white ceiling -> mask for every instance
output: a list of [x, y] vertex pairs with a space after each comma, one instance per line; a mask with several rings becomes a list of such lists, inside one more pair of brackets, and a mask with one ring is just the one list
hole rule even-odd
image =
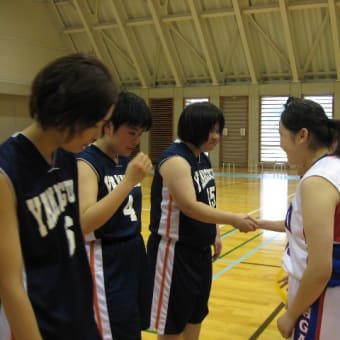
[[[2, 2], [22, 3], [26, 5], [28, 18], [35, 13], [35, 20], [37, 7], [49, 18], [49, 29], [55, 29], [54, 36], [58, 38], [58, 50], [51, 54], [59, 55], [72, 51], [78, 51], [95, 55], [104, 61], [109, 67], [118, 85], [129, 88], [180, 87], [197, 85], [258, 84], [277, 82], [298, 82], [340, 80], [339, 26], [340, 18], [340, 0], [334, 0], [79, 0], [0, 0], [0, 13]], [[1, 50], [0, 52], [0, 82], [1, 78]], [[44, 26], [40, 25], [40, 30], [44, 30]]]

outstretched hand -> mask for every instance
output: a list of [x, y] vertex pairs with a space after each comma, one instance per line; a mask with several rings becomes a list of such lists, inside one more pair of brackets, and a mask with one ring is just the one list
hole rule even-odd
[[237, 214], [237, 218], [235, 224], [234, 222], [233, 226], [241, 231], [246, 233], [250, 231], [255, 231], [257, 228], [257, 220], [252, 217], [246, 214]]
[[147, 155], [142, 152], [140, 152], [129, 162], [125, 175], [125, 180], [127, 180], [133, 185], [135, 185], [144, 179], [144, 178], [149, 172], [152, 168], [152, 163], [150, 159]]
[[214, 252], [212, 256], [212, 260], [213, 262], [217, 260], [220, 255], [222, 251], [222, 242], [220, 234], [220, 229], [219, 225], [216, 225], [216, 231], [217, 229], [215, 241], [213, 246]]
[[286, 311], [283, 315], [278, 318], [277, 322], [277, 326], [279, 331], [284, 338], [288, 338], [291, 337], [295, 324], [295, 320], [292, 319]]

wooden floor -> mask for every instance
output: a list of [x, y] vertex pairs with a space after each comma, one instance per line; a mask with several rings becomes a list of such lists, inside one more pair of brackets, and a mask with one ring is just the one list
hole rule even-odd
[[[255, 232], [244, 234], [237, 231], [228, 225], [224, 225], [221, 229], [223, 244], [222, 256], [213, 264], [213, 282], [209, 306], [210, 312], [203, 324], [200, 340], [221, 340], [256, 339], [271, 340], [282, 339], [276, 328], [276, 320], [284, 308], [276, 287], [276, 276], [281, 267], [281, 259], [286, 240], [285, 234], [259, 230]], [[218, 208], [241, 213], [249, 213], [258, 218], [275, 219], [284, 219], [287, 207], [287, 203], [294, 193], [298, 177], [280, 172], [266, 171], [260, 174], [250, 174], [240, 170], [234, 174], [223, 172], [216, 172]], [[143, 236], [147, 241], [150, 203], [149, 199], [151, 176], [143, 181]], [[151, 332], [143, 332], [143, 340], [154, 340], [158, 337]]]

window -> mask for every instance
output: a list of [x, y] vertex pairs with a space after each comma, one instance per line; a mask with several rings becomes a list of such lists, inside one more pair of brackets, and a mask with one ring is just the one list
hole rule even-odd
[[[269, 97], [261, 97], [261, 114], [260, 150], [260, 162], [286, 162], [287, 160], [286, 155], [280, 147], [279, 122], [283, 107], [288, 97], [281, 96]], [[305, 99], [313, 100], [321, 105], [324, 109], [326, 114], [329, 118], [333, 118], [333, 96], [329, 95], [324, 95], [322, 96], [304, 96]]]
[[261, 100], [260, 137], [260, 162], [286, 162], [287, 160], [285, 152], [281, 149], [280, 145], [279, 124], [280, 116], [283, 110], [283, 106], [286, 102], [288, 98], [287, 96], [278, 96], [274, 97], [262, 97]]
[[197, 98], [184, 98], [184, 107], [186, 107], [188, 105], [198, 102], [209, 102], [209, 98], [205, 97], [199, 98], [195, 97]]
[[332, 119], [333, 117], [333, 96], [331, 95], [325, 95], [321, 96], [304, 96], [304, 99], [307, 99], [312, 100], [320, 104], [323, 108], [327, 116]]

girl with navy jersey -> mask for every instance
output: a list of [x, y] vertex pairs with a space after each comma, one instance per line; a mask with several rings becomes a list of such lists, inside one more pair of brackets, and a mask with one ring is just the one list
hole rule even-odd
[[288, 245], [283, 258], [283, 265], [288, 274], [288, 300], [287, 309], [277, 322], [280, 333], [285, 338], [313, 340], [315, 339], [334, 340], [339, 338], [340, 330], [339, 316], [340, 308], [340, 145], [339, 141], [340, 131], [340, 121], [328, 119], [322, 107], [313, 101], [295, 98], [289, 98], [281, 115], [280, 124], [280, 132], [281, 146], [287, 155], [288, 163], [296, 167], [301, 178], [298, 184], [296, 192], [288, 210], [285, 221], [258, 221], [261, 228], [279, 231], [285, 230], [288, 238]]
[[130, 161], [130, 156], [139, 144], [141, 135], [151, 127], [151, 112], [143, 99], [132, 93], [126, 92], [121, 92], [114, 110], [111, 122], [105, 127], [103, 136], [78, 155], [78, 161], [80, 185], [80, 203], [84, 232], [86, 236], [86, 246], [88, 253], [95, 285], [95, 310], [99, 328], [103, 339], [128, 340], [137, 340], [141, 338], [141, 331], [149, 326], [150, 285], [148, 283], [146, 252], [144, 243], [141, 233], [141, 213], [142, 195], [140, 182], [151, 169], [152, 163], [147, 155], [140, 153]]
[[30, 112], [34, 122], [21, 132], [12, 136], [0, 146], [0, 283], [0, 340], [14, 339], [64, 339], [94, 340], [100, 338], [93, 311], [93, 296], [91, 276], [80, 226], [78, 198], [78, 188], [76, 160], [71, 152], [78, 152], [98, 137], [106, 120], [110, 119], [116, 98], [116, 90], [109, 72], [101, 62], [92, 58], [77, 54], [59, 58], [42, 69], [33, 81], [30, 99]]
[[[208, 313], [208, 300], [211, 286], [212, 260], [217, 258], [221, 251], [221, 242], [217, 224], [230, 224], [245, 232], [256, 229], [256, 221], [246, 215], [232, 213], [216, 208], [216, 189], [214, 176], [210, 161], [206, 153], [212, 151], [219, 141], [224, 125], [224, 115], [215, 105], [208, 103], [195, 103], [186, 107], [179, 118], [178, 125], [178, 140], [168, 147], [161, 156], [156, 167], [151, 189], [151, 195], [150, 236], [148, 241], [147, 250], [153, 282], [153, 290], [151, 314], [151, 328], [157, 331], [159, 339], [178, 339], [195, 340], [199, 338], [201, 324]], [[211, 252], [211, 246], [215, 247], [213, 256]]]

